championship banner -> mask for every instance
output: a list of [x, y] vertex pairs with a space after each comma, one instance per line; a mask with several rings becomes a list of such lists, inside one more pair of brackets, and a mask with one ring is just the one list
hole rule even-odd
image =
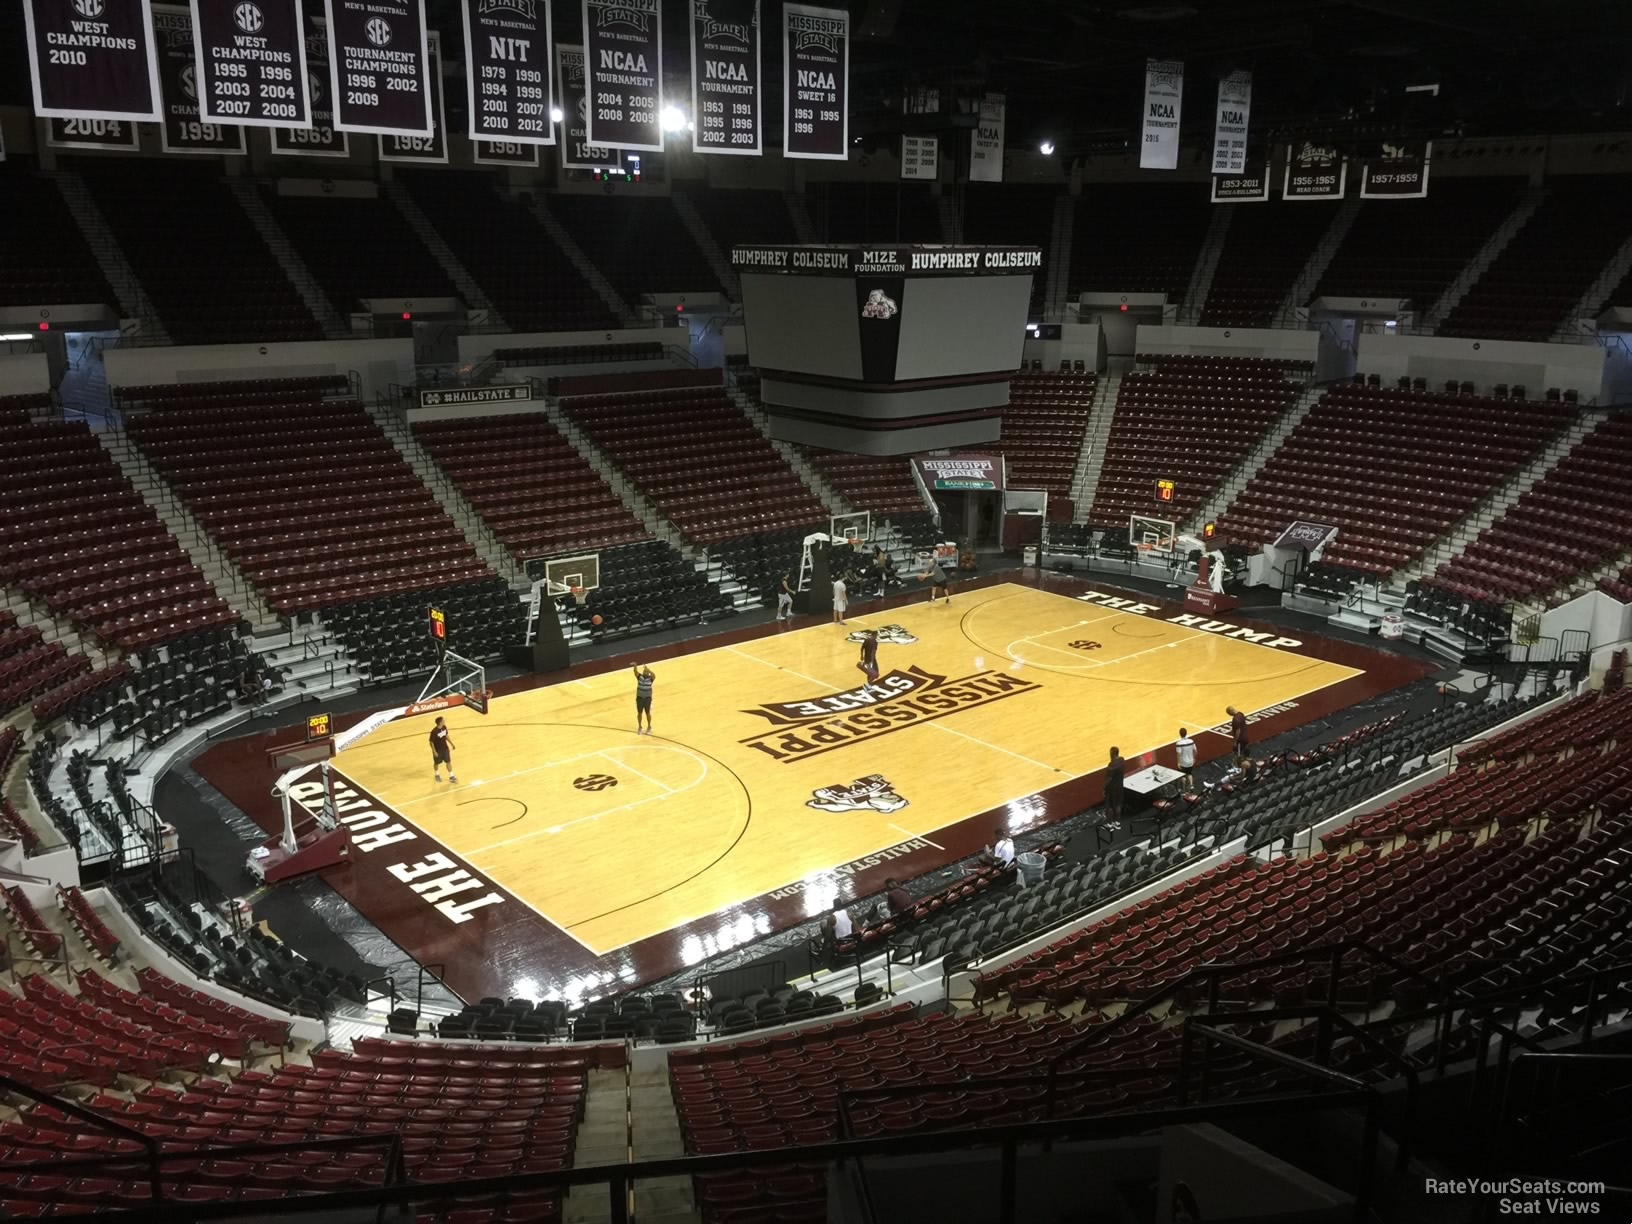
[[1301, 146], [1287, 146], [1287, 157], [1283, 180], [1282, 199], [1289, 201], [1342, 200], [1346, 190], [1346, 162], [1334, 148], [1314, 145], [1306, 140]]
[[1001, 182], [1003, 178], [1006, 100], [1003, 94], [988, 94], [980, 105], [977, 128], [971, 133], [971, 154], [969, 182]]
[[138, 124], [117, 120], [52, 118], [46, 121], [48, 126], [46, 143], [49, 147], [71, 149], [87, 149], [111, 151], [138, 151], [140, 146]]
[[663, 137], [659, 115], [662, 103], [661, 0], [583, 0], [587, 108], [586, 112], [587, 144], [607, 149], [662, 152]]
[[703, 154], [761, 155], [763, 102], [762, 98], [759, 2], [754, 0], [748, 22], [725, 22], [714, 19], [709, 10], [714, 0], [690, 0], [691, 21], [693, 152]]
[[934, 181], [938, 176], [938, 138], [934, 136], [902, 136], [900, 178], [904, 180], [920, 179]]
[[190, 0], [198, 80], [196, 85], [199, 116], [204, 122], [266, 127], [289, 126], [308, 127], [312, 119], [300, 0], [210, 0]]
[[848, 76], [849, 12], [789, 4], [784, 7], [784, 157], [826, 160], [848, 160]]
[[575, 46], [558, 45], [557, 50], [557, 77], [560, 84], [563, 116], [560, 146], [560, 166], [564, 169], [592, 170], [613, 168], [621, 164], [621, 150], [588, 145], [587, 116], [589, 104], [584, 48]]
[[311, 18], [303, 39], [306, 67], [305, 74], [311, 107], [311, 126], [303, 128], [274, 127], [270, 134], [270, 153], [278, 155], [344, 158], [349, 157], [349, 139], [346, 133], [335, 128], [329, 48], [325, 22], [320, 18]]
[[1270, 171], [1267, 162], [1261, 172], [1230, 175], [1214, 175], [1212, 179], [1211, 202], [1215, 204], [1247, 202], [1267, 202], [1270, 198]]
[[555, 136], [550, 114], [554, 96], [550, 47], [552, 40], [550, 0], [463, 0], [464, 28], [470, 138], [514, 143], [555, 144]]
[[1005, 486], [1005, 469], [1002, 455], [957, 454], [948, 456], [914, 456], [913, 461], [925, 485], [932, 490], [957, 491], [1003, 490]]
[[1219, 81], [1212, 164], [1212, 174], [1217, 175], [1241, 175], [1246, 171], [1247, 141], [1252, 85], [1251, 71], [1241, 70], [1233, 72]]
[[325, 0], [330, 49], [330, 81], [337, 130], [390, 136], [407, 134], [431, 138], [433, 125], [430, 71], [424, 0]]
[[1382, 144], [1382, 157], [1369, 160], [1362, 165], [1360, 198], [1390, 200], [1420, 198], [1427, 196], [1431, 153], [1431, 141], [1397, 144]]
[[473, 160], [474, 164], [510, 166], [526, 166], [537, 167], [539, 163], [539, 144], [529, 143], [476, 140], [473, 146]]
[[428, 34], [429, 80], [433, 119], [430, 135], [383, 134], [378, 137], [379, 160], [383, 162], [444, 163], [449, 161], [442, 88], [440, 38], [437, 32], [433, 31]]
[[22, 0], [34, 107], [40, 117], [51, 118], [159, 121], [161, 117], [161, 98], [152, 15], [147, 0]]
[[1184, 69], [1182, 62], [1147, 59], [1140, 165], [1143, 169], [1176, 169], [1178, 157]]
[[191, 13], [188, 9], [155, 4], [153, 18], [161, 59], [161, 90], [163, 105], [163, 118], [160, 128], [162, 150], [167, 153], [245, 155], [243, 128], [202, 121], [200, 117], [194, 31]]

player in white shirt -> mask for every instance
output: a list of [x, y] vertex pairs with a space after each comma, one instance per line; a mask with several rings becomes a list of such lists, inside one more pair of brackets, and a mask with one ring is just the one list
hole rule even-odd
[[833, 592], [833, 619], [835, 624], [843, 624], [847, 607], [847, 587], [842, 577], [835, 577], [832, 584]]

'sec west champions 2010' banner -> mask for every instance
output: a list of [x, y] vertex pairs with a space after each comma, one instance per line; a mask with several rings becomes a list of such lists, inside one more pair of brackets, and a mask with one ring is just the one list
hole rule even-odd
[[196, 95], [201, 122], [267, 127], [308, 127], [311, 121], [308, 69], [300, 0], [190, 0], [196, 65]]
[[41, 117], [50, 118], [158, 121], [161, 116], [161, 99], [152, 16], [147, 0], [22, 0], [35, 111]]
[[270, 134], [270, 152], [280, 155], [345, 158], [349, 156], [348, 136], [335, 128], [329, 46], [325, 24], [321, 18], [313, 18], [303, 37], [306, 63], [306, 80], [311, 105], [311, 127], [274, 127]]
[[335, 127], [340, 130], [385, 135], [432, 136], [431, 82], [423, 0], [326, 0], [331, 52], [330, 78], [335, 102]]
[[195, 59], [195, 32], [191, 12], [185, 8], [157, 4], [153, 10], [155, 31], [160, 55], [163, 116], [160, 127], [162, 148], [165, 153], [242, 155], [246, 152], [243, 128], [203, 120], [200, 111], [200, 76]]
[[661, 32], [661, 0], [583, 0], [587, 105], [587, 143], [596, 147], [662, 152], [660, 113], [662, 88]]
[[693, 151], [699, 153], [757, 155], [762, 152], [762, 102], [759, 5], [756, 0], [747, 22], [722, 22], [711, 15], [712, 0], [691, 0]]
[[554, 144], [555, 138], [550, 113], [553, 103], [551, 44], [551, 16], [549, 0], [463, 0], [470, 138], [523, 144]]
[[848, 154], [848, 76], [849, 12], [789, 4], [784, 9], [784, 157], [846, 161]]

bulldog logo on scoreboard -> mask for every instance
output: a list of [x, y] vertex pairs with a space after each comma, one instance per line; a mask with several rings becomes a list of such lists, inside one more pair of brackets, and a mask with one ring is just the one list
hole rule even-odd
[[861, 313], [863, 318], [886, 320], [895, 316], [898, 312], [897, 302], [880, 289], [872, 289]]
[[816, 789], [811, 799], [806, 801], [806, 807], [832, 812], [868, 810], [884, 813], [893, 813], [909, 805], [909, 801], [898, 793], [892, 783], [879, 773], [856, 779], [848, 785], [833, 785]]

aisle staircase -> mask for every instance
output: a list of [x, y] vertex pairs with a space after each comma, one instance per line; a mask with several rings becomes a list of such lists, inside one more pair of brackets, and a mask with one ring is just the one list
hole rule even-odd
[[388, 179], [381, 184], [382, 192], [393, 204], [460, 293], [469, 308], [485, 313], [486, 320], [483, 331], [506, 332], [512, 330], [478, 283], [442, 238], [403, 185], [397, 181]]
[[151, 300], [142, 288], [134, 269], [125, 256], [94, 199], [78, 173], [70, 169], [59, 169], [53, 178], [69, 210], [74, 217], [106, 280], [120, 300], [118, 304], [124, 315], [138, 320], [142, 335], [157, 344], [171, 344], [172, 340]]
[[532, 210], [536, 220], [560, 250], [573, 264], [606, 305], [626, 327], [634, 326], [639, 322], [636, 314], [546, 205], [542, 191], [532, 194]]
[[263, 600], [253, 585], [222, 548], [218, 546], [180, 498], [140, 451], [117, 422], [95, 432], [102, 445], [146, 502], [229, 606], [254, 627], [256, 633], [277, 631], [281, 628], [279, 615]]
[[1518, 203], [1436, 301], [1416, 319], [1415, 330], [1430, 335], [1445, 320], [1522, 228], [1549, 194], [1548, 187], [1532, 186], [1526, 190]]
[[1234, 207], [1225, 206], [1213, 208], [1207, 232], [1178, 313], [1179, 323], [1194, 326], [1199, 320], [1228, 237], [1229, 228], [1236, 211]]
[[1226, 477], [1202, 507], [1181, 526], [1181, 530], [1194, 534], [1206, 523], [1217, 519], [1318, 402], [1324, 388], [1312, 383], [1306, 385], [1275, 424], [1260, 441]]
[[1629, 236], [1594, 280], [1587, 290], [1569, 310], [1561, 323], [1550, 338], [1556, 341], [1574, 340], [1584, 335], [1597, 335], [1596, 317], [1602, 305], [1622, 305], [1626, 303], [1606, 303], [1604, 299], [1616, 289], [1632, 270], [1632, 236]]
[[245, 213], [322, 329], [327, 339], [349, 339], [353, 335], [349, 322], [335, 307], [266, 204], [258, 181], [235, 175], [228, 180], [231, 190]]
[[398, 452], [448, 514], [483, 561], [506, 580], [514, 590], [525, 590], [530, 585], [524, 571], [481, 516], [418, 442], [403, 416], [381, 396], [366, 406], [370, 415], [391, 441]]
[[1297, 312], [1307, 304], [1358, 216], [1362, 202], [1357, 198], [1350, 198], [1340, 204], [1329, 225], [1307, 260], [1277, 312], [1277, 326], [1287, 327], [1297, 325]]
[[1446, 532], [1432, 542], [1417, 561], [1394, 572], [1390, 577], [1391, 586], [1401, 590], [1408, 581], [1430, 576], [1458, 556], [1541, 479], [1599, 423], [1600, 419], [1590, 414], [1581, 414], [1534, 459], [1480, 502]]
[[729, 261], [686, 193], [677, 189], [671, 191], [670, 200], [675, 211], [732, 302], [741, 302], [741, 282]]
[[1103, 467], [1105, 452], [1113, 422], [1117, 397], [1122, 377], [1121, 373], [1110, 373], [1099, 378], [1091, 411], [1089, 426], [1080, 449], [1071, 487], [1074, 520], [1086, 521]]

